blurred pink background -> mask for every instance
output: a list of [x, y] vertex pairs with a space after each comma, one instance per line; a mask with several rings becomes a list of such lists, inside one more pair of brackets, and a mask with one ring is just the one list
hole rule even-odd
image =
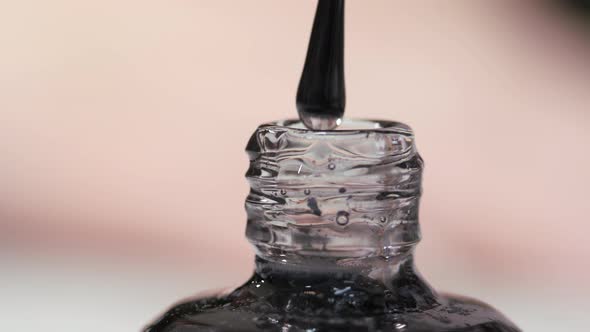
[[[72, 1], [23, 1], [0, 3], [0, 295], [0, 320], [7, 331], [136, 331], [176, 300], [206, 289], [227, 286], [244, 281], [251, 272], [253, 253], [244, 237], [247, 158], [243, 150], [251, 132], [262, 122], [296, 116], [294, 99], [315, 8], [315, 1], [228, 0], [138, 1], [134, 0]], [[590, 268], [589, 216], [590, 156], [590, 32], [564, 10], [540, 1], [413, 1], [359, 0], [347, 2], [346, 73], [348, 95], [347, 116], [405, 121], [414, 128], [426, 168], [421, 215], [423, 240], [418, 249], [418, 267], [436, 288], [477, 297], [498, 307], [526, 331], [582, 331], [588, 308]]]

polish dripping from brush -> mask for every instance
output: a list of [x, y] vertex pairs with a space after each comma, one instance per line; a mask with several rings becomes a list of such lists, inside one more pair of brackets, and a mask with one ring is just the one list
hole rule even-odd
[[346, 100], [344, 74], [344, 0], [319, 0], [308, 49], [306, 60], [297, 93], [297, 108], [300, 119], [306, 127], [312, 130], [333, 130], [341, 123], [344, 113]]

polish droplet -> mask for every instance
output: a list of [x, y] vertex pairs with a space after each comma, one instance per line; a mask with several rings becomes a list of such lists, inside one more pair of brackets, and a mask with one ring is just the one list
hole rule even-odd
[[339, 189], [339, 193], [345, 193], [346, 192], [346, 188], [342, 187], [340, 188]]
[[310, 189], [305, 189], [304, 192], [305, 195], [309, 195], [311, 193]]
[[381, 222], [384, 223], [388, 220], [387, 219], [385, 216], [381, 216], [380, 219]]
[[280, 190], [281, 195], [285, 196], [286, 194], [287, 196], [287, 190], [283, 189]]
[[341, 225], [345, 225], [348, 224], [349, 220], [349, 213], [345, 211], [340, 211], [337, 213], [336, 220], [337, 224]]
[[331, 162], [328, 166], [328, 167], [330, 170], [334, 170], [336, 167], [336, 165], [332, 163]]

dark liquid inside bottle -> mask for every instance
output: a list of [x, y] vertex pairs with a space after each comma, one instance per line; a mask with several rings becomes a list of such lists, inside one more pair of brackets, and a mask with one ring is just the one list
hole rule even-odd
[[269, 267], [267, 263], [259, 261], [258, 266], [265, 266], [246, 283], [228, 295], [187, 301], [174, 307], [158, 322], [146, 330], [150, 332], [246, 331], [389, 331], [424, 332], [428, 331], [501, 332], [518, 332], [517, 328], [493, 308], [478, 301], [461, 297], [436, 295], [414, 271], [411, 261], [406, 262], [401, 268], [400, 274], [387, 285], [360, 275], [295, 273]]

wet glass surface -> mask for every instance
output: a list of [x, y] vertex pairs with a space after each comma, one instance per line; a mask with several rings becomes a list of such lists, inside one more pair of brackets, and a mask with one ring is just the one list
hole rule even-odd
[[245, 202], [248, 218], [246, 235], [256, 250], [256, 273], [244, 285], [229, 293], [190, 299], [173, 307], [146, 331], [151, 332], [229, 331], [458, 331], [516, 332], [520, 331], [501, 314], [489, 306], [473, 299], [438, 294], [420, 276], [414, 266], [413, 254], [420, 237], [418, 214], [423, 163], [416, 149], [413, 133], [408, 126], [393, 121], [346, 121], [338, 130], [312, 131], [296, 121], [277, 122], [260, 126], [250, 140], [246, 149], [251, 161], [246, 176], [252, 189]]

